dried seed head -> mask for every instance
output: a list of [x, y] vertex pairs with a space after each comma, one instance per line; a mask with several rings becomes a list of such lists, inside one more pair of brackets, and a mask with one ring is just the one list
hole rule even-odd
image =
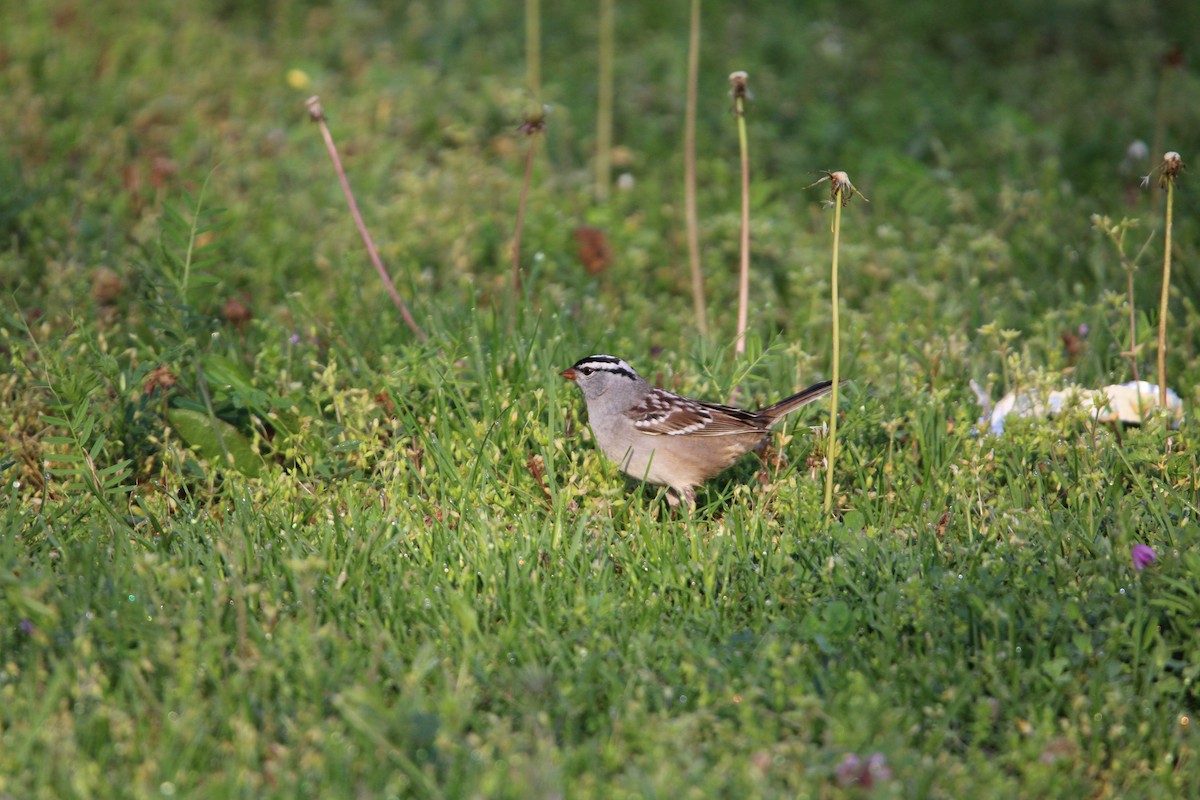
[[518, 131], [530, 135], [542, 132], [546, 129], [547, 119], [550, 113], [551, 107], [548, 105], [542, 105], [531, 111], [526, 115], [522, 124], [518, 127]]
[[[1163, 159], [1156, 169], [1159, 174], [1159, 186], [1165, 189], [1169, 183], [1173, 183], [1176, 178], [1180, 176], [1186, 166], [1178, 152], [1174, 151], [1169, 151], [1163, 155]], [[1153, 171], [1141, 178], [1141, 188], [1148, 188]]]
[[805, 188], [810, 188], [826, 181], [830, 181], [830, 205], [840, 202], [844, 208], [856, 194], [862, 197], [865, 202], [870, 202], [851, 182], [846, 171], [821, 171], [824, 176]]
[[318, 122], [325, 119], [322, 107], [318, 96], [314, 95], [306, 100], [305, 105], [309, 112], [311, 121]]
[[1174, 151], [1170, 151], [1164, 154], [1162, 162], [1159, 167], [1159, 171], [1163, 178], [1168, 178], [1172, 179], [1178, 176], [1185, 167], [1185, 165], [1179, 153]]
[[839, 191], [853, 193], [855, 189], [849, 178], [847, 173], [843, 171], [834, 171], [829, 174], [831, 186], [831, 193], [835, 194]]
[[730, 93], [734, 100], [734, 113], [740, 116], [744, 113], [745, 102], [752, 98], [747, 86], [748, 73], [740, 70], [731, 73], [729, 77], [731, 89]]

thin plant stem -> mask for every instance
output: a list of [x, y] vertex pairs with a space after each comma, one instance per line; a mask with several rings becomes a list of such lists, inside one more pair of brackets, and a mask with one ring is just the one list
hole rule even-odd
[[737, 119], [741, 165], [741, 187], [742, 193], [741, 214], [740, 259], [737, 323], [735, 345], [735, 356], [743, 355], [746, 348], [746, 336], [748, 324], [748, 309], [750, 257], [750, 187], [748, 141], [745, 118], [746, 84], [746, 72], [736, 72], [731, 75], [734, 97], [734, 108]]
[[535, 99], [540, 97], [541, 78], [540, 15], [540, 0], [525, 0], [525, 20], [527, 81], [529, 90]]
[[512, 286], [515, 295], [519, 295], [521, 291], [520, 256], [522, 233], [536, 146], [536, 136], [530, 136], [520, 197], [518, 211], [516, 218], [512, 251]]
[[1141, 683], [1144, 679], [1142, 675], [1141, 664], [1141, 659], [1145, 635], [1146, 618], [1144, 604], [1144, 592], [1141, 574], [1136, 574], [1135, 579], [1136, 585], [1136, 602], [1132, 641], [1134, 642], [1132, 670], [1131, 672], [1136, 682], [1134, 691], [1141, 691]]
[[[829, 180], [831, 188], [831, 203], [834, 209], [831, 279], [832, 369], [832, 385], [826, 456], [827, 465], [824, 504], [825, 514], [832, 514], [833, 504], [834, 472], [837, 454], [838, 403], [840, 392], [840, 330], [839, 307], [839, 254], [841, 210], [857, 194], [862, 196], [844, 171], [822, 171], [825, 175], [806, 189]], [[870, 201], [863, 195], [864, 202]]]
[[825, 485], [824, 508], [826, 514], [832, 513], [833, 504], [834, 472], [837, 449], [837, 433], [840, 372], [840, 340], [838, 272], [841, 210], [843, 205], [842, 189], [838, 188], [834, 190], [834, 216], [831, 279], [832, 357], [830, 407], [828, 442], [826, 453], [827, 468]]
[[1160, 300], [1157, 351], [1158, 382], [1159, 388], [1159, 405], [1165, 408], [1167, 404], [1167, 388], [1166, 361], [1168, 306], [1171, 265], [1172, 230], [1173, 220], [1173, 200], [1174, 178], [1166, 178], [1167, 199], [1166, 204], [1166, 216], [1164, 236], [1164, 253], [1162, 287]]
[[305, 101], [311, 119], [317, 123], [326, 145], [351, 213], [370, 258], [386, 288], [394, 304], [400, 312], [405, 322], [414, 335], [421, 341], [427, 341], [428, 337], [416, 322], [404, 301], [401, 297], [383, 264], [358, 207], [329, 128], [318, 97], [314, 96]]
[[612, 158], [613, 114], [614, 89], [613, 84], [614, 16], [614, 0], [600, 0], [597, 129], [596, 133], [595, 194], [598, 201], [606, 201], [609, 195]]
[[183, 275], [178, 287], [181, 299], [186, 301], [190, 283], [190, 275], [196, 249], [200, 223], [200, 212], [212, 173], [211, 171], [205, 178], [197, 197], [194, 211], [188, 233], [188, 242], [183, 263]]
[[1135, 283], [1134, 278], [1137, 269], [1137, 264], [1153, 239], [1154, 235], [1152, 231], [1132, 259], [1127, 256], [1124, 244], [1127, 232], [1132, 226], [1136, 225], [1136, 221], [1125, 219], [1114, 225], [1108, 217], [1093, 215], [1093, 223], [1104, 232], [1116, 251], [1127, 277], [1128, 316], [1129, 330], [1129, 346], [1126, 351], [1122, 351], [1120, 355], [1129, 357], [1133, 380], [1140, 384], [1140, 373], [1138, 362], [1141, 347], [1137, 341]]
[[1130, 267], [1127, 271], [1127, 287], [1129, 302], [1130, 358], [1133, 381], [1140, 382], [1137, 360], [1136, 323], [1136, 315], [1134, 285], [1134, 270]]
[[690, 270], [697, 327], [702, 337], [708, 337], [708, 325], [704, 283], [700, 251], [697, 206], [696, 147], [696, 120], [698, 100], [698, 87], [701, 7], [700, 0], [692, 0], [690, 25], [684, 147], [685, 195], [685, 213]]

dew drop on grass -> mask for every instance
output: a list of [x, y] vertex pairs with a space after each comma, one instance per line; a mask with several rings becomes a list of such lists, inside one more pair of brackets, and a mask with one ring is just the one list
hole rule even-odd
[[131, 602], [135, 602], [136, 600], [136, 595], [134, 594], [129, 594], [128, 597], [128, 601]]
[[1124, 587], [1122, 587], [1121, 589], [1120, 587], [1119, 594], [1121, 595], [1125, 595], [1126, 593], [1126, 591]]

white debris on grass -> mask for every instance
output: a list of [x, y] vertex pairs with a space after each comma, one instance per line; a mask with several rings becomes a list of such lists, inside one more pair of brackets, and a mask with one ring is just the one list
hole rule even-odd
[[[1134, 381], [1106, 386], [1098, 390], [1090, 390], [1083, 387], [1071, 386], [1064, 390], [1042, 391], [1028, 390], [1017, 393], [1010, 392], [993, 405], [990, 396], [972, 379], [970, 386], [983, 410], [980, 422], [994, 435], [1003, 434], [1007, 417], [1041, 417], [1059, 412], [1066, 408], [1076, 407], [1091, 415], [1096, 422], [1140, 424], [1158, 409], [1159, 386], [1146, 381]], [[1179, 427], [1183, 417], [1183, 406], [1180, 396], [1168, 387], [1167, 394], [1167, 408], [1172, 420], [1172, 427]]]

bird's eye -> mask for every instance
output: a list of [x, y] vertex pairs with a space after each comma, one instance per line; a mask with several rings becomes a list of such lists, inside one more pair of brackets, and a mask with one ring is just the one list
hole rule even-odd
[[578, 370], [584, 375], [589, 376], [595, 371], [589, 367], [582, 367]]

